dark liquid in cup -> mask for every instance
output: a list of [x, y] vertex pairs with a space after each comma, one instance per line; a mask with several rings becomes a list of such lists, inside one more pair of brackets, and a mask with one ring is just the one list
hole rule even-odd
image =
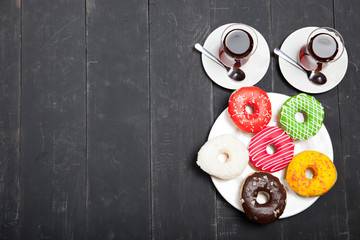
[[250, 54], [253, 48], [253, 40], [250, 34], [247, 32], [241, 29], [234, 29], [227, 33], [224, 39], [223, 43], [224, 47], [224, 51], [229, 55], [234, 58], [243, 58]]
[[320, 33], [311, 38], [310, 43], [309, 41], [308, 47], [304, 46], [301, 49], [299, 53], [299, 58], [301, 63], [306, 69], [311, 70], [321, 71], [327, 64], [329, 62], [335, 58], [338, 52], [338, 44], [334, 37], [328, 34], [324, 33]]
[[309, 51], [312, 56], [317, 60], [323, 62], [328, 62], [334, 59], [336, 56], [338, 52], [338, 44], [334, 37], [328, 34], [324, 33], [321, 33], [316, 35], [310, 40], [309, 45]]

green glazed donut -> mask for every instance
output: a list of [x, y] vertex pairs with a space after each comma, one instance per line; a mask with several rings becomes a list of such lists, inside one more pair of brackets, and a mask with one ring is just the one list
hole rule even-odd
[[[292, 139], [299, 140], [305, 140], [312, 136], [316, 135], [320, 129], [323, 123], [324, 117], [324, 109], [321, 104], [313, 97], [306, 94], [302, 93], [288, 99], [281, 108], [280, 113], [280, 122], [281, 126], [284, 130]], [[302, 124], [295, 119], [295, 114], [298, 112], [301, 112], [305, 114], [305, 120]]]

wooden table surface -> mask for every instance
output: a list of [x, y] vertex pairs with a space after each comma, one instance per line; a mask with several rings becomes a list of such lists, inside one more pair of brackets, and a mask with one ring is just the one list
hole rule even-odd
[[[0, 239], [229, 239], [359, 239], [360, 161], [359, 141], [360, 135], [359, 113], [360, 89], [359, 73], [360, 59], [360, 0], [295, 0], [291, 1], [271, 0], [214, 0], [208, 1], [186, 0], [108, 0], [78, 0], [0, 0]], [[197, 152], [205, 142], [215, 119], [227, 106], [227, 100], [232, 92], [213, 83], [203, 69], [200, 55], [193, 47], [196, 42], [203, 43], [209, 34], [219, 26], [233, 22], [241, 22], [253, 26], [265, 37], [271, 51], [280, 46], [286, 37], [299, 28], [310, 26], [327, 26], [336, 28], [344, 36], [349, 62], [347, 72], [342, 82], [330, 91], [314, 95], [325, 108], [325, 124], [331, 137], [338, 176], [335, 186], [309, 208], [297, 215], [264, 226], [250, 222], [243, 213], [235, 209], [218, 193], [209, 176], [196, 165]], [[289, 84], [281, 74], [277, 58], [271, 53], [270, 65], [264, 77], [256, 86], [264, 90], [293, 96], [300, 92]]]

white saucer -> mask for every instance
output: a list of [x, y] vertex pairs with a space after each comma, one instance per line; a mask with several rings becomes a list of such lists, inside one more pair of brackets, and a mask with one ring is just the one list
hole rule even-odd
[[[291, 64], [280, 58], [279, 59], [280, 70], [287, 81], [295, 88], [303, 92], [315, 94], [325, 92], [330, 90], [339, 84], [343, 78], [347, 70], [348, 62], [348, 56], [345, 48], [342, 56], [336, 61], [330, 64], [324, 68], [323, 72], [327, 78], [327, 82], [323, 85], [317, 85], [309, 81], [306, 74]], [[302, 28], [294, 32], [287, 37], [281, 46], [281, 50], [294, 60], [298, 61], [298, 54], [301, 47], [306, 44], [307, 38], [311, 32], [318, 27], [305, 27], [307, 28]]]
[[[242, 183], [248, 175], [256, 171], [249, 162], [247, 167], [241, 175], [234, 179], [228, 180], [222, 180], [212, 177], [212, 180], [219, 193], [223, 196], [225, 200], [238, 210], [243, 211], [240, 199], [240, 191]], [[277, 177], [284, 186], [287, 193], [287, 203], [284, 211], [280, 218], [290, 217], [303, 211], [312, 205], [319, 197], [303, 197], [295, 193], [288, 185], [285, 177], [287, 168], [271, 174]], [[324, 125], [323, 125], [317, 134], [307, 140], [298, 140], [294, 141], [295, 146], [294, 150], [294, 154], [296, 154], [306, 150], [312, 150], [320, 152], [328, 156], [333, 162], [333, 150], [330, 136]], [[227, 107], [219, 116], [213, 125], [208, 138], [210, 139], [223, 134], [233, 134], [237, 137], [248, 147], [249, 143], [254, 134], [244, 132], [237, 128], [230, 118]], [[290, 97], [285, 95], [276, 93], [268, 93], [272, 107], [272, 118], [268, 126], [280, 126], [279, 120], [278, 118], [281, 106]]]
[[[252, 86], [259, 82], [263, 77], [267, 71], [270, 61], [270, 53], [268, 45], [264, 37], [256, 29], [252, 29], [256, 32], [258, 39], [258, 45], [257, 49], [253, 55], [249, 58], [248, 62], [240, 68], [246, 73], [246, 78], [242, 81], [236, 81], [228, 77], [225, 69], [204, 55], [202, 53], [202, 63], [205, 71], [210, 78], [217, 84], [225, 88], [235, 90], [245, 86]], [[209, 35], [204, 44], [204, 48], [205, 48], [219, 59], [219, 53], [221, 38], [222, 33], [229, 24], [227, 24], [217, 28]]]

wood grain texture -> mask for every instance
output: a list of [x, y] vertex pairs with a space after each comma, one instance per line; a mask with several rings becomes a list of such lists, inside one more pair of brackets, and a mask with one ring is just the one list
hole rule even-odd
[[209, 33], [209, 6], [207, 1], [173, 1], [159, 0], [150, 2], [150, 81], [151, 103], [151, 129], [152, 177], [153, 239], [216, 239], [215, 194], [209, 176], [196, 165], [197, 152], [206, 140], [212, 121], [212, 83], [203, 73], [201, 65], [200, 55], [194, 48], [195, 43], [203, 41]]
[[[344, 169], [342, 161], [341, 139], [339, 125], [338, 89], [334, 88], [328, 92], [314, 95], [315, 98], [320, 101], [325, 110], [325, 116], [324, 123], [330, 135], [332, 142], [334, 154], [334, 161], [337, 168], [339, 177], [337, 182], [333, 189], [323, 196], [318, 199], [310, 208], [295, 216], [285, 220], [280, 221], [282, 230], [281, 237], [284, 239], [347, 239], [347, 210], [344, 196], [342, 193], [345, 186], [342, 180], [344, 176]], [[314, 26], [320, 27], [325, 26], [334, 27], [333, 22], [334, 17], [333, 12], [333, 1], [329, 0], [323, 0], [321, 1], [294, 1], [290, 2], [278, 1], [272, 1], [272, 30], [274, 37], [274, 42], [278, 42], [276, 47], [280, 47], [285, 38], [294, 31], [303, 27]], [[284, 93], [291, 96], [298, 94], [300, 91], [292, 88], [286, 81], [278, 69], [275, 75], [275, 81], [274, 88], [276, 92]], [[319, 217], [323, 214], [327, 214], [325, 218]], [[293, 231], [288, 231], [285, 229], [293, 229]], [[278, 58], [276, 62], [278, 65]]]
[[359, 113], [360, 111], [359, 102], [360, 96], [359, 92], [360, 86], [359, 77], [360, 57], [359, 46], [360, 17], [357, 13], [360, 9], [360, 2], [355, 0], [347, 0], [345, 1], [335, 1], [335, 27], [343, 36], [348, 54], [348, 69], [344, 79], [338, 86], [339, 95], [338, 97], [340, 112], [339, 116], [340, 122], [341, 140], [341, 150], [342, 174], [340, 181], [346, 187], [338, 189], [338, 193], [344, 196], [344, 204], [346, 204], [346, 211], [340, 220], [346, 224], [348, 228], [341, 231], [342, 239], [357, 239], [360, 235], [360, 228], [357, 220], [360, 213], [359, 203], [360, 195], [358, 190], [360, 186], [360, 174], [359, 161], [360, 151], [358, 142], [360, 137]]
[[[201, 239], [311, 239], [358, 239], [360, 235], [358, 224], [360, 192], [360, 151], [358, 147], [360, 132], [358, 103], [360, 99], [358, 75], [360, 63], [359, 43], [360, 21], [358, 0], [289, 0], [210, 0], [206, 1], [128, 0], [119, 1], [89, 0], [80, 1], [62, 0], [18, 0], [0, 1], [0, 239]], [[334, 162], [338, 171], [338, 179], [333, 189], [300, 214], [263, 226], [250, 222], [245, 215], [228, 204], [216, 190], [209, 176], [196, 165], [197, 152], [204, 143], [215, 120], [226, 107], [231, 91], [214, 84], [203, 69], [200, 54], [193, 48], [196, 42], [203, 43], [211, 32], [218, 27], [231, 22], [241, 22], [254, 27], [263, 35], [268, 43], [271, 56], [270, 66], [265, 76], [256, 86], [268, 91], [294, 96], [300, 92], [292, 87], [281, 74], [273, 49], [280, 46], [287, 36], [299, 28], [311, 26], [334, 26], [344, 37], [349, 59], [348, 69], [344, 79], [338, 86], [328, 92], [314, 95], [325, 108], [325, 125], [331, 137], [334, 153]]]
[[[251, 26], [261, 33], [267, 42], [270, 49], [272, 41], [270, 18], [271, 18], [270, 11], [270, 1], [264, 0], [260, 0], [252, 1], [254, 0], [236, 1], [228, 0], [224, 1], [218, 0], [212, 0], [210, 3], [211, 29], [213, 30], [220, 26], [230, 23], [243, 23]], [[214, 85], [214, 113], [216, 118], [227, 106], [227, 103], [232, 90], [225, 89], [218, 85]], [[262, 80], [255, 85], [267, 91], [272, 91], [273, 86], [272, 73], [272, 61], [270, 61], [270, 65], [268, 70]]]
[[21, 42], [20, 32], [21, 26], [21, 8], [13, 2], [7, 1], [0, 1], [0, 114], [0, 193], [0, 239], [18, 239], [19, 233], [18, 223], [19, 217], [19, 202], [20, 198], [19, 175], [19, 139], [20, 117], [20, 90]]
[[[251, 26], [260, 32], [266, 40], [269, 46], [270, 51], [272, 43], [271, 26], [271, 20], [270, 1], [262, 0], [250, 1], [221, 1], [213, 0], [211, 3], [211, 22], [212, 30], [226, 23], [244, 23]], [[239, 239], [239, 235], [243, 239], [256, 239], [265, 235], [274, 237], [276, 240], [276, 236], [280, 236], [280, 230], [278, 224], [272, 224], [272, 227], [262, 228], [261, 232], [258, 231], [257, 225], [250, 222], [242, 213], [231, 206], [217, 193], [217, 212], [218, 234], [218, 239]], [[228, 100], [232, 91], [216, 86], [214, 88], [213, 106], [215, 118], [228, 106]], [[258, 82], [255, 86], [259, 87], [266, 91], [270, 92], [273, 91], [273, 86], [274, 82], [272, 74], [272, 61], [270, 61], [270, 65], [268, 70], [262, 80]]]
[[[304, 27], [315, 26], [321, 27], [324, 26], [333, 26], [333, 5], [332, 0], [328, 0], [314, 1], [310, 0], [302, 1], [289, 1], [273, 0], [271, 3], [271, 11], [272, 17], [271, 22], [272, 36], [274, 44], [272, 50], [276, 47], [280, 47], [284, 40], [294, 31]], [[277, 93], [282, 91], [290, 95], [296, 95], [299, 91], [292, 87], [285, 79], [282, 75], [278, 63], [278, 56], [275, 57], [274, 78], [275, 78], [274, 89]]]
[[151, 235], [150, 175], [149, 94], [148, 32], [147, 1], [142, 0], [132, 1], [117, 1], [87, 1], [87, 41], [88, 45], [87, 54], [88, 98], [88, 170], [87, 233], [88, 239], [149, 239]]
[[20, 210], [20, 239], [81, 239], [85, 237], [85, 201], [86, 139], [85, 56], [85, 18], [84, 3], [80, 1], [52, 1], [32, 0], [23, 2], [22, 9], [22, 70], [21, 107], [21, 143], [20, 166], [21, 201]]

